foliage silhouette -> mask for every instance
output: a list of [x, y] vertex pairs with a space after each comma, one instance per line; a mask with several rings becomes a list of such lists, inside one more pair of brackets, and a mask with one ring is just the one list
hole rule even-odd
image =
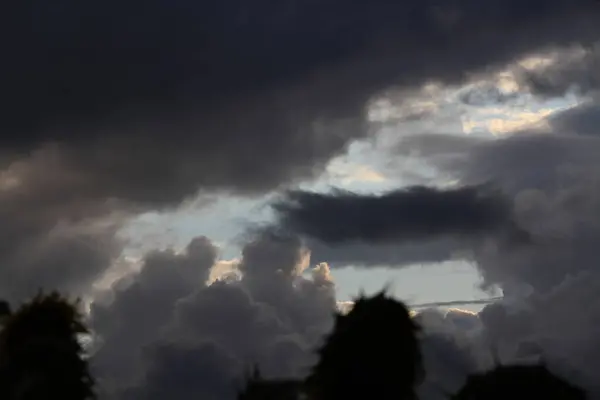
[[88, 332], [82, 321], [82, 315], [78, 310], [79, 302], [71, 303], [57, 292], [46, 295], [40, 293], [29, 302], [24, 304], [7, 318], [0, 333], [0, 388], [5, 399], [29, 400], [45, 398], [53, 398], [65, 400], [82, 400], [94, 398], [94, 382], [88, 370], [87, 362], [83, 357], [83, 350], [78, 336]]
[[404, 304], [387, 296], [382, 292], [372, 297], [362, 297], [356, 300], [353, 308], [347, 315], [337, 314], [333, 331], [327, 338], [325, 344], [319, 351], [320, 359], [307, 379], [305, 386], [308, 397], [314, 400], [344, 400], [372, 398], [383, 399], [387, 398], [400, 400], [416, 398], [415, 387], [423, 377], [422, 357], [417, 336], [420, 329], [411, 317], [408, 310]]
[[2, 327], [8, 318], [11, 316], [12, 312], [9, 303], [3, 300], [0, 300], [0, 327]]
[[471, 375], [461, 390], [453, 396], [451, 400], [499, 400], [528, 398], [562, 400], [585, 400], [587, 396], [584, 391], [551, 373], [544, 364], [537, 365], [518, 365], [506, 366], [500, 365], [485, 373]]

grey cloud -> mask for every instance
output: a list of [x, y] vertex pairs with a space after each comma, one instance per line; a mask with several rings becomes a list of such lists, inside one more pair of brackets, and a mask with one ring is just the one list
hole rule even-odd
[[286, 229], [332, 244], [342, 244], [352, 241], [362, 241], [369, 244], [392, 242], [398, 243], [439, 238], [448, 235], [466, 236], [479, 235], [506, 229], [513, 229], [510, 207], [502, 196], [489, 187], [479, 186], [469, 186], [447, 189], [441, 189], [417, 186], [397, 190], [379, 195], [364, 195], [338, 190], [325, 194], [297, 191], [288, 192], [283, 199], [273, 204], [280, 225]]
[[[422, 145], [420, 155], [464, 184], [492, 180], [512, 201], [515, 221], [531, 234], [530, 245], [517, 248], [505, 248], [492, 238], [475, 248], [474, 260], [487, 285], [504, 287], [510, 298], [488, 306], [479, 314], [484, 327], [482, 339], [497, 346], [505, 363], [538, 355], [546, 361], [551, 369], [598, 394], [597, 338], [595, 322], [600, 314], [593, 295], [599, 282], [596, 263], [600, 234], [598, 217], [600, 141], [592, 132], [596, 103], [588, 102], [575, 108], [563, 111], [548, 119], [548, 128], [537, 132], [520, 132], [505, 138], [467, 145], [451, 163], [444, 159], [444, 143], [430, 150]], [[447, 154], [457, 154], [456, 146], [450, 145]], [[511, 290], [520, 286], [527, 287], [527, 291]], [[427, 141], [412, 140], [413, 146]]]
[[[471, 72], [503, 64], [536, 49], [573, 42], [587, 43], [597, 38], [597, 4], [561, 0], [525, 5], [519, 1], [493, 1], [482, 11], [476, 1], [464, 0], [442, 6], [434, 2], [361, 1], [352, 3], [302, 1], [278, 4], [207, 1], [106, 1], [90, 4], [67, 0], [51, 4], [38, 0], [27, 3], [11, 3], [2, 13], [2, 47], [5, 61], [0, 68], [0, 83], [8, 103], [0, 112], [0, 165], [2, 169], [3, 243], [0, 250], [1, 272], [0, 290], [4, 296], [19, 300], [40, 286], [63, 289], [75, 294], [83, 294], [120, 254], [123, 243], [114, 236], [127, 219], [139, 212], [176, 206], [200, 190], [257, 194], [319, 173], [331, 157], [344, 151], [349, 142], [365, 136], [363, 108], [372, 97], [391, 86], [417, 88], [430, 79], [459, 83]], [[14, 187], [11, 175], [18, 175], [19, 185]]]
[[532, 93], [544, 97], [560, 97], [569, 92], [581, 95], [594, 95], [600, 87], [600, 75], [599, 71], [600, 63], [600, 42], [587, 46], [574, 46], [556, 55], [556, 59], [548, 65], [530, 70], [521, 71], [518, 77], [519, 82]]
[[[597, 39], [600, 8], [594, 1], [559, 0], [530, 2], [494, 0], [481, 7], [481, 1], [464, 0], [442, 5], [432, 1], [385, 1], [266, 3], [156, 1], [50, 2], [12, 2], [0, 16], [4, 61], [0, 67], [0, 84], [8, 103], [0, 112], [2, 183], [0, 198], [3, 226], [0, 232], [0, 291], [3, 296], [18, 300], [41, 285], [83, 294], [121, 252], [123, 244], [114, 235], [129, 218], [142, 210], [175, 206], [201, 189], [254, 194], [317, 174], [333, 155], [343, 152], [349, 141], [365, 136], [363, 112], [368, 99], [391, 86], [416, 87], [432, 79], [455, 83], [469, 77], [470, 72], [499, 66], [532, 51], [573, 42], [590, 42]], [[93, 311], [95, 328], [104, 343], [94, 359], [105, 381], [139, 377], [140, 386], [132, 388], [133, 395], [146, 384], [177, 381], [172, 363], [200, 363], [187, 357], [208, 353], [217, 371], [235, 371], [239, 355], [222, 353], [218, 338], [206, 337], [202, 343], [173, 343], [168, 339], [185, 338], [193, 327], [172, 319], [197, 295], [200, 302], [209, 296], [202, 291], [238, 297], [231, 309], [251, 312], [270, 323], [274, 337], [265, 353], [273, 356], [262, 363], [270, 370], [292, 371], [298, 365], [283, 365], [281, 360], [303, 358], [302, 351], [325, 330], [334, 304], [331, 283], [321, 274], [315, 282], [292, 275], [296, 265], [262, 266], [271, 257], [253, 256], [244, 265], [252, 279], [218, 284], [207, 289], [199, 283], [214, 256], [212, 245], [203, 242], [183, 255], [160, 253], [147, 257], [143, 272], [126, 288], [116, 289], [114, 302]], [[486, 276], [493, 283], [520, 276], [525, 281], [558, 280], [564, 269], [541, 279], [538, 267], [520, 268], [533, 255], [525, 254], [507, 269], [508, 277], [491, 263]], [[573, 252], [565, 245], [552, 245], [546, 257], [551, 271], [556, 263], [573, 261]], [[577, 241], [583, 243], [577, 257], [591, 257], [594, 241], [593, 229], [578, 229]], [[188, 388], [201, 396], [214, 395], [228, 378]], [[549, 165], [563, 152], [558, 148], [547, 154], [535, 147], [520, 154], [542, 156]], [[140, 328], [149, 303], [155, 313], [147, 338]], [[566, 151], [593, 159], [594, 146], [581, 143], [580, 150]], [[281, 262], [298, 259], [298, 253], [268, 253]], [[482, 175], [506, 164], [491, 156]], [[574, 191], [559, 207], [576, 208], [578, 197]], [[550, 222], [563, 224], [566, 217], [546, 212]], [[514, 170], [532, 160], [513, 156]], [[180, 271], [166, 277], [159, 264]], [[137, 356], [143, 341], [149, 343], [140, 362]], [[527, 173], [533, 183], [543, 172]], [[197, 264], [199, 269], [190, 273], [190, 264]], [[242, 307], [244, 298], [252, 304]]]
[[446, 399], [448, 394], [455, 393], [463, 384], [468, 374], [485, 369], [488, 365], [487, 355], [479, 342], [482, 326], [477, 315], [467, 313], [457, 310], [451, 310], [445, 313], [435, 309], [428, 309], [418, 313], [414, 318], [424, 327], [421, 336], [421, 346], [423, 354], [426, 376], [419, 390], [421, 398], [429, 400]]
[[199, 287], [203, 286], [216, 259], [216, 248], [205, 238], [196, 238], [188, 246], [184, 254], [175, 254], [172, 250], [152, 252], [145, 257], [141, 271], [132, 279], [128, 277], [116, 283], [115, 289], [93, 303], [90, 316], [91, 329], [100, 337], [103, 343], [94, 354], [94, 366], [101, 372], [110, 370], [110, 375], [104, 377], [107, 387], [115, 384], [108, 378], [123, 380], [132, 379], [136, 370], [139, 366], [139, 352], [143, 346], [156, 340], [162, 329], [172, 317], [177, 302], [193, 293]]
[[497, 350], [498, 357], [502, 363], [526, 363], [543, 361], [555, 373], [582, 387], [591, 392], [592, 396], [598, 396], [597, 376], [597, 331], [593, 322], [597, 317], [596, 302], [589, 297], [598, 283], [597, 276], [586, 273], [572, 279], [568, 278], [556, 288], [545, 294], [534, 294], [511, 306], [503, 302], [486, 307], [480, 314], [484, 328], [482, 337], [489, 345]]
[[306, 242], [311, 251], [311, 259], [317, 262], [327, 262], [333, 267], [356, 266], [360, 267], [383, 266], [394, 266], [398, 267], [424, 263], [433, 263], [445, 261], [452, 258], [454, 254], [467, 247], [466, 243], [450, 238], [421, 242], [407, 243], [379, 244], [375, 246], [359, 241], [352, 241], [345, 244], [328, 244], [318, 240], [307, 238]]
[[138, 388], [126, 390], [122, 397], [124, 399], [152, 399], [177, 398], [186, 399], [191, 398], [218, 399], [235, 398], [236, 392], [233, 376], [241, 371], [241, 367], [235, 358], [229, 354], [227, 350], [213, 343], [209, 342], [192, 346], [177, 343], [158, 345], [147, 351], [146, 356], [152, 363], [147, 372], [145, 385]]
[[130, 216], [125, 208], [116, 208], [106, 199], [74, 194], [69, 190], [78, 179], [76, 174], [70, 173], [57, 165], [51, 153], [34, 152], [28, 158], [12, 164], [0, 174], [0, 217], [3, 221], [0, 234], [0, 296], [18, 302], [34, 294], [40, 289], [51, 290], [58, 289], [74, 296], [86, 294], [93, 282], [100, 277], [107, 267], [119, 257], [123, 244], [116, 234]]
[[263, 232], [248, 238], [239, 267], [243, 275], [240, 279], [219, 280], [209, 286], [204, 285], [211, 263], [215, 261], [215, 249], [206, 238], [195, 239], [185, 253], [175, 254], [169, 251], [148, 255], [139, 274], [129, 278], [128, 284], [116, 284], [105, 301], [95, 305], [92, 311], [93, 328], [100, 341], [93, 363], [106, 393], [113, 398], [156, 399], [168, 392], [170, 398], [181, 399], [197, 396], [218, 399], [232, 398], [236, 388], [241, 388], [243, 375], [256, 363], [266, 376], [304, 376], [315, 357], [312, 351], [330, 328], [335, 307], [334, 285], [324, 264], [312, 271], [312, 278], [303, 277], [302, 272], [306, 265], [306, 254], [301, 242], [293, 237]]
[[531, 245], [509, 251], [492, 243], [480, 249], [476, 257], [479, 267], [487, 281], [506, 284], [515, 281], [528, 284], [538, 290], [545, 290], [561, 282], [570, 272], [593, 269], [589, 260], [594, 260], [596, 252], [599, 222], [595, 212], [598, 197], [597, 188], [600, 143], [597, 138], [578, 136], [560, 136], [551, 134], [515, 137], [488, 144], [475, 152], [469, 167], [461, 173], [465, 180], [493, 179], [513, 198], [516, 221], [533, 237]]
[[[577, 128], [576, 123], [561, 128], [571, 130], [569, 136], [551, 132], [533, 133], [521, 132], [506, 138], [481, 142], [476, 141], [465, 147], [463, 153], [451, 159], [444, 157], [443, 144], [429, 153], [426, 146], [420, 147], [422, 156], [465, 184], [475, 184], [483, 181], [492, 182], [504, 192], [512, 205], [514, 221], [531, 235], [531, 244], [509, 249], [494, 240], [477, 250], [476, 259], [486, 281], [491, 284], [498, 283], [506, 285], [515, 281], [528, 284], [538, 289], [547, 288], [559, 283], [573, 268], [573, 256], [584, 260], [594, 256], [598, 221], [592, 211], [596, 206], [600, 143], [596, 137], [572, 134]], [[590, 269], [590, 262], [577, 264], [577, 269]], [[449, 145], [448, 154], [455, 154], [455, 147]], [[410, 141], [415, 146], [426, 141]]]
[[[594, 2], [558, 0], [529, 3], [513, 0], [487, 2], [484, 10], [473, 0], [458, 0], [442, 5], [434, 1], [361, 1], [349, 4], [334, 0], [322, 4], [307, 0], [275, 5], [260, 1], [250, 4], [234, 1], [170, 2], [106, 1], [95, 4], [81, 4], [73, 0], [64, 0], [52, 9], [39, 0], [27, 5], [13, 4], [4, 12], [5, 52], [1, 83], [10, 104], [1, 114], [3, 135], [0, 144], [5, 153], [25, 152], [52, 142], [59, 145], [64, 162], [110, 196], [153, 205], [171, 205], [203, 188], [256, 192], [316, 174], [331, 156], [343, 151], [350, 141], [365, 134], [362, 124], [365, 104], [377, 93], [392, 86], [416, 87], [432, 79], [451, 83], [463, 80], [469, 72], [508, 62], [534, 50], [574, 42], [587, 43], [598, 37], [597, 18], [600, 11]], [[37, 29], [26, 29], [33, 19]]]
[[564, 111], [555, 116], [549, 118], [549, 123], [551, 124], [552, 130], [565, 134], [587, 135], [592, 136], [600, 135], [600, 105], [593, 102], [589, 102]]

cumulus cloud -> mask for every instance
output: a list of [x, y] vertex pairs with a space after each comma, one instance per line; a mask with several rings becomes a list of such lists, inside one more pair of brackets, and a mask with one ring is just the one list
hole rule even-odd
[[111, 373], [124, 379], [131, 379], [131, 375], [139, 368], [136, 350], [140, 351], [142, 346], [156, 339], [162, 329], [171, 318], [177, 301], [191, 294], [206, 282], [211, 268], [216, 261], [217, 249], [205, 238], [196, 238], [188, 246], [184, 253], [176, 254], [172, 250], [156, 251], [146, 255], [139, 273], [126, 276], [113, 284], [113, 288], [95, 301], [91, 308], [91, 328], [103, 344], [96, 353], [94, 359], [96, 366], [101, 370], [110, 369]]
[[421, 345], [426, 373], [424, 381], [419, 389], [421, 397], [428, 400], [446, 399], [448, 394], [453, 394], [463, 385], [466, 378], [470, 373], [483, 370], [489, 367], [489, 356], [481, 339], [482, 324], [476, 314], [456, 309], [449, 310], [445, 312], [431, 308], [418, 312], [415, 316], [416, 321], [424, 327], [421, 336]]
[[92, 327], [97, 337], [97, 348], [92, 361], [105, 391], [110, 395], [125, 398], [159, 399], [168, 391], [170, 397], [181, 399], [196, 396], [207, 398], [231, 398], [243, 382], [243, 377], [255, 363], [266, 376], [298, 377], [304, 375], [314, 360], [313, 350], [330, 327], [335, 306], [334, 285], [326, 264], [321, 264], [312, 270], [312, 277], [304, 277], [303, 273], [308, 265], [307, 251], [297, 238], [264, 232], [247, 242], [238, 265], [241, 277], [218, 280], [209, 285], [205, 283], [216, 260], [216, 249], [207, 238], [195, 238], [183, 253], [178, 254], [168, 250], [147, 255], [140, 272], [119, 281], [105, 294], [105, 299], [94, 304], [91, 314]]

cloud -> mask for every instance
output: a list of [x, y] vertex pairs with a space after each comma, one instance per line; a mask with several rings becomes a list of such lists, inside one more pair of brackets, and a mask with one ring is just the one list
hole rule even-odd
[[485, 369], [488, 365], [486, 354], [479, 339], [482, 326], [477, 315], [459, 310], [450, 310], [445, 312], [435, 309], [428, 309], [418, 312], [414, 318], [423, 326], [423, 332], [421, 336], [421, 345], [426, 373], [425, 380], [419, 388], [419, 392], [422, 398], [429, 400], [446, 399], [448, 393], [455, 393], [462, 385], [469, 373]]
[[280, 225], [286, 229], [332, 244], [342, 244], [354, 241], [369, 243], [400, 243], [426, 239], [433, 239], [447, 235], [475, 235], [484, 234], [510, 227], [511, 223], [511, 210], [502, 197], [488, 188], [481, 186], [472, 186], [447, 189], [440, 189], [425, 187], [413, 187], [397, 190], [379, 195], [365, 195], [339, 190], [326, 194], [298, 191], [288, 192], [284, 198], [272, 204]]
[[581, 95], [595, 95], [600, 87], [600, 76], [598, 72], [598, 68], [600, 61], [600, 41], [588, 46], [575, 45], [555, 54], [551, 61], [540, 66], [521, 70], [518, 79], [529, 91], [536, 95], [544, 97], [560, 97], [570, 92]]
[[[104, 398], [131, 399], [158, 399], [167, 394], [176, 400], [201, 395], [207, 398], [233, 398], [237, 388], [242, 386], [244, 375], [254, 363], [258, 364], [265, 375], [272, 377], [303, 377], [315, 361], [315, 351], [332, 325], [332, 313], [338, 306], [334, 299], [333, 284], [327, 264], [321, 264], [312, 270], [312, 277], [305, 279], [303, 272], [308, 264], [306, 249], [295, 236], [283, 236], [266, 229], [249, 238], [241, 259], [235, 262], [242, 276], [225, 278], [206, 285], [206, 279], [214, 269], [222, 269], [213, 244], [204, 237], [195, 238], [181, 254], [168, 250], [147, 254], [140, 270], [118, 281], [92, 306], [91, 319], [97, 345], [92, 361]], [[468, 339], [482, 328], [477, 315], [455, 310], [443, 314], [429, 309], [417, 317], [424, 327], [422, 343], [428, 378], [419, 390], [431, 399], [442, 393], [440, 389], [451, 391], [460, 385], [469, 370], [479, 368], [478, 346]]]
[[[415, 88], [431, 80], [454, 82], [463, 80], [468, 72], [503, 64], [531, 51], [575, 41], [586, 43], [599, 35], [595, 22], [600, 11], [594, 2], [545, 1], [541, 7], [516, 1], [494, 1], [485, 12], [469, 0], [440, 5], [406, 0], [401, 2], [361, 1], [349, 5], [336, 0], [317, 6], [309, 1], [273, 5], [207, 1], [191, 3], [158, 1], [151, 4], [130, 1], [125, 5], [112, 0], [84, 6], [72, 0], [65, 0], [62, 7], [50, 10], [39, 2], [27, 7], [15, 4], [5, 11], [7, 37], [16, 38], [7, 44], [0, 82], [12, 104], [1, 115], [3, 135], [0, 144], [5, 153], [26, 152], [54, 142], [66, 163], [109, 195], [153, 205], [173, 204], [203, 188], [256, 192], [269, 189], [295, 179], [311, 177], [334, 155], [343, 151], [348, 142], [365, 134], [362, 124], [365, 104], [381, 91], [395, 85]], [[24, 30], [33, 17], [37, 30]]]
[[[66, 0], [59, 4], [14, 2], [3, 11], [3, 59], [0, 82], [9, 104], [0, 110], [0, 240], [0, 293], [17, 302], [41, 287], [85, 295], [108, 268], [120, 259], [125, 242], [117, 233], [132, 218], [146, 211], [171, 209], [198, 193], [221, 192], [256, 195], [319, 175], [332, 157], [343, 152], [354, 139], [367, 137], [367, 104], [390, 88], [417, 89], [428, 82], [457, 83], [471, 79], [472, 73], [492, 71], [527, 54], [575, 42], [586, 44], [598, 39], [599, 7], [592, 1], [551, 0], [534, 4], [513, 0], [488, 2], [484, 11], [476, 1], [458, 0], [444, 5], [423, 1], [285, 2], [275, 5], [263, 2], [105, 1], [92, 4]], [[307, 351], [328, 328], [335, 303], [328, 267], [321, 265], [309, 279], [300, 275], [308, 256], [299, 239], [264, 236], [251, 239], [236, 269], [243, 277], [230, 276], [205, 286], [211, 270], [218, 261], [215, 246], [206, 238], [195, 239], [183, 253], [152, 251], [142, 261], [141, 270], [117, 281], [104, 300], [96, 299], [90, 319], [101, 346], [94, 355], [94, 364], [108, 393], [126, 397], [162, 397], [166, 386], [176, 387], [203, 398], [232, 392], [229, 383], [255, 354], [265, 355], [258, 361], [267, 374], [298, 374], [311, 359]], [[560, 282], [574, 253], [585, 267], [595, 245], [594, 218], [583, 229], [579, 223], [596, 205], [591, 203], [574, 212], [588, 187], [564, 191], [558, 199], [545, 193], [521, 196], [522, 213], [562, 233], [569, 224], [577, 226], [575, 237], [545, 246], [546, 257], [523, 252], [503, 270], [480, 254], [481, 269], [490, 283], [521, 280], [539, 288]], [[580, 156], [574, 168], [564, 164], [563, 173], [580, 175], [595, 163], [595, 141], [553, 139], [548, 142], [505, 142], [507, 149], [476, 150], [483, 169], [452, 169], [466, 181], [501, 170], [513, 189], [525, 187], [546, 191], [554, 180], [543, 176], [545, 166], [554, 171], [555, 157]], [[442, 213], [442, 205], [431, 204], [434, 216], [425, 226], [436, 233], [481, 232], [502, 222], [505, 213], [490, 202], [491, 209], [460, 218]], [[421, 226], [408, 214], [399, 214], [406, 227], [388, 226], [389, 212], [374, 221], [387, 228], [384, 237], [413, 238], [407, 229]], [[355, 238], [365, 233], [379, 239], [381, 234], [367, 225], [366, 233], [348, 230]], [[430, 258], [442, 258], [447, 250], [443, 243]], [[440, 192], [422, 189], [434, 204]], [[205, 378], [191, 383], [187, 378], [194, 371]], [[540, 265], [547, 263], [549, 273], [543, 277]], [[170, 390], [169, 396], [182, 398], [183, 394]], [[416, 236], [429, 236], [422, 226]], [[527, 207], [530, 202], [550, 208]], [[419, 106], [411, 118], [420, 118]], [[578, 242], [577, 254], [569, 246]]]
[[191, 294], [207, 280], [211, 268], [216, 260], [217, 250], [207, 238], [198, 237], [191, 242], [184, 253], [177, 254], [170, 250], [152, 252], [145, 256], [140, 271], [122, 278], [112, 285], [113, 289], [105, 292], [103, 296], [95, 300], [91, 307], [90, 322], [91, 328], [102, 344], [94, 355], [94, 367], [103, 375], [107, 371], [111, 371], [109, 376], [101, 376], [106, 380], [103, 385], [111, 389], [114, 385], [112, 377], [117, 377], [124, 382], [133, 378], [141, 366], [139, 358], [144, 345], [154, 341], [161, 334], [161, 330], [171, 318], [177, 301]]
[[536, 128], [542, 128], [547, 121], [547, 117], [552, 114], [554, 110], [550, 109], [543, 109], [535, 111], [504, 111], [500, 117], [480, 119], [470, 119], [464, 118], [463, 125], [464, 132], [468, 134], [482, 129], [495, 135], [506, 134], [513, 132], [522, 131], [528, 129], [532, 130]]
[[[473, 1], [459, 1], [442, 7], [420, 2], [361, 1], [350, 5], [335, 0], [317, 5], [307, 1], [276, 5], [210, 1], [102, 2], [84, 5], [74, 0], [64, 0], [56, 8], [38, 0], [26, 5], [14, 2], [3, 13], [4, 60], [0, 70], [0, 84], [10, 105], [0, 110], [0, 200], [3, 217], [0, 278], [3, 296], [20, 300], [41, 286], [82, 294], [120, 257], [124, 243], [115, 235], [130, 218], [145, 211], [171, 209], [198, 193], [231, 192], [254, 195], [319, 175], [333, 156], [343, 152], [351, 141], [366, 136], [365, 122], [368, 102], [390, 87], [417, 89], [431, 80], [456, 83], [468, 78], [470, 72], [499, 66], [532, 51], [576, 41], [586, 43], [598, 36], [596, 3], [555, 0], [533, 10], [517, 1], [494, 2], [484, 14]], [[35, 20], [36, 30], [26, 28]], [[531, 28], [536, 34], [523, 36]]]
[[600, 312], [590, 294], [595, 293], [599, 278], [595, 267], [600, 235], [600, 222], [598, 218], [600, 142], [593, 127], [597, 104], [590, 100], [572, 108], [557, 112], [548, 118], [546, 128], [535, 132], [517, 132], [505, 138], [483, 141], [460, 137], [456, 139], [462, 145], [457, 147], [454, 140], [438, 141], [433, 138], [408, 138], [398, 147], [413, 146], [413, 152], [466, 185], [490, 180], [505, 193], [513, 206], [515, 221], [532, 236], [528, 246], [507, 249], [491, 236], [479, 247], [475, 247], [473, 260], [487, 285], [505, 289], [505, 299], [485, 307], [479, 316], [483, 325], [482, 340], [497, 348], [504, 363], [543, 357], [553, 371], [597, 393], [597, 335], [593, 324]]
[[588, 102], [571, 108], [552, 116], [549, 120], [552, 130], [564, 134], [588, 135], [592, 136], [596, 135], [600, 135], [600, 105], [593, 102]]
[[271, 232], [262, 232], [247, 242], [238, 265], [241, 276], [216, 281], [209, 285], [204, 284], [216, 259], [216, 249], [207, 238], [195, 238], [185, 251], [178, 254], [168, 250], [147, 255], [140, 271], [118, 282], [92, 308], [91, 318], [98, 345], [92, 362], [107, 395], [125, 399], [132, 398], [156, 399], [168, 392], [170, 397], [180, 399], [198, 395], [210, 398], [232, 398], [237, 386], [243, 383], [243, 376], [256, 362], [266, 376], [301, 377], [314, 360], [313, 350], [330, 327], [335, 306], [333, 283], [326, 263], [312, 269], [312, 277], [306, 278], [302, 275], [307, 265], [307, 251], [295, 237], [275, 235]]
[[128, 219], [129, 213], [126, 207], [117, 207], [105, 198], [98, 198], [82, 193], [74, 193], [69, 190], [78, 180], [77, 172], [67, 171], [59, 166], [51, 152], [34, 152], [27, 158], [12, 164], [0, 173], [0, 217], [3, 222], [0, 231], [0, 294], [6, 299], [19, 302], [41, 289], [60, 289], [72, 295], [83, 295], [89, 290], [94, 281], [100, 277], [108, 266], [120, 257], [123, 242], [116, 234]]
[[451, 238], [446, 238], [407, 243], [393, 243], [372, 245], [367, 243], [352, 241], [345, 244], [337, 243], [328, 244], [317, 239], [306, 238], [306, 242], [311, 251], [311, 259], [317, 262], [326, 262], [333, 268], [348, 266], [364, 267], [383, 266], [392, 266], [399, 267], [417, 264], [442, 262], [452, 258], [461, 249], [465, 248], [465, 242]]
[[512, 101], [518, 100], [518, 91], [504, 91], [498, 83], [486, 81], [475, 85], [466, 89], [459, 94], [459, 100], [463, 103], [469, 106], [473, 106], [477, 107], [486, 106], [509, 103]]
[[376, 170], [367, 165], [343, 163], [336, 163], [333, 161], [327, 168], [329, 174], [333, 179], [340, 180], [343, 185], [346, 185], [354, 183], [377, 183], [386, 181], [386, 177]]

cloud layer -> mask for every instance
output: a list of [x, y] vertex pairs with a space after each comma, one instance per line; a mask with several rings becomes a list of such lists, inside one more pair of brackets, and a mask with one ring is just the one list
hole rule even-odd
[[[51, 143], [58, 144], [61, 160], [102, 194], [156, 206], [175, 203], [203, 188], [253, 192], [272, 188], [298, 178], [310, 177], [353, 139], [364, 136], [363, 114], [370, 99], [393, 85], [416, 88], [429, 81], [460, 82], [471, 73], [511, 61], [529, 52], [575, 41], [585, 44], [598, 37], [597, 18], [600, 12], [594, 1], [491, 1], [483, 10], [477, 1], [465, 0], [442, 4], [434, 1], [359, 1], [351, 4], [334, 0], [320, 4], [308, 0], [282, 4], [205, 1], [104, 2], [84, 5], [71, 0], [50, 7], [38, 0], [30, 5], [13, 4], [4, 12], [5, 61], [1, 68], [1, 85], [10, 104], [1, 114], [3, 136], [0, 145], [8, 159]], [[36, 29], [28, 28], [34, 20]], [[71, 190], [93, 190], [86, 187]]]
[[[600, 37], [598, 3], [586, 0], [518, 0], [388, 1], [383, 0], [266, 2], [165, 0], [85, 3], [73, 0], [52, 1], [13, 2], [2, 12], [0, 86], [8, 104], [0, 110], [0, 295], [18, 302], [41, 287], [86, 295], [103, 273], [122, 257], [126, 242], [117, 234], [129, 220], [144, 212], [171, 209], [198, 194], [231, 193], [257, 196], [319, 175], [333, 156], [343, 153], [352, 141], [370, 136], [365, 116], [369, 102], [393, 87], [405, 95], [429, 82], [460, 83], [502, 67], [526, 55], [576, 43], [585, 53], [522, 78], [522, 84], [537, 95], [567, 92], [574, 81], [587, 96], [594, 97], [597, 50], [590, 45]], [[531, 287], [537, 297], [525, 305], [496, 304], [481, 315], [484, 336], [521, 350], [531, 341], [581, 371], [596, 371], [594, 327], [585, 324], [597, 317], [593, 299], [597, 278], [594, 266], [598, 234], [596, 173], [600, 154], [594, 127], [596, 103], [557, 116], [546, 135], [528, 134], [494, 142], [458, 138], [406, 137], [403, 146], [421, 150], [421, 156], [466, 186], [449, 192], [424, 187], [371, 197], [343, 193], [319, 195], [295, 191], [279, 207], [283, 225], [328, 242], [389, 242], [383, 251], [351, 246], [336, 255], [322, 243], [313, 244], [319, 259], [371, 265], [382, 263], [405, 265], [415, 260], [442, 261], [459, 249], [454, 236], [486, 234], [487, 246], [474, 248], [474, 257], [488, 285]], [[205, 283], [219, 261], [217, 248], [207, 237], [194, 239], [183, 253], [159, 249], [144, 256], [140, 271], [121, 279], [92, 305], [91, 324], [98, 338], [94, 364], [107, 397], [147, 399], [193, 397], [222, 398], [233, 395], [234, 382], [252, 362], [258, 362], [267, 375], [298, 375], [311, 361], [310, 350], [328, 328], [335, 301], [328, 265], [322, 264], [305, 278], [307, 253], [300, 239], [263, 232], [247, 242], [235, 273], [209, 285]], [[428, 319], [444, 327], [444, 339], [430, 339], [445, 356], [443, 365], [479, 365], [448, 316]], [[509, 252], [494, 235], [509, 225], [513, 212], [517, 221], [537, 238], [533, 244]], [[480, 196], [476, 186], [492, 177], [510, 198], [510, 208], [493, 196]], [[574, 316], [582, 301], [590, 304], [588, 312]], [[557, 324], [561, 337], [545, 337], [541, 333], [554, 331]]]

